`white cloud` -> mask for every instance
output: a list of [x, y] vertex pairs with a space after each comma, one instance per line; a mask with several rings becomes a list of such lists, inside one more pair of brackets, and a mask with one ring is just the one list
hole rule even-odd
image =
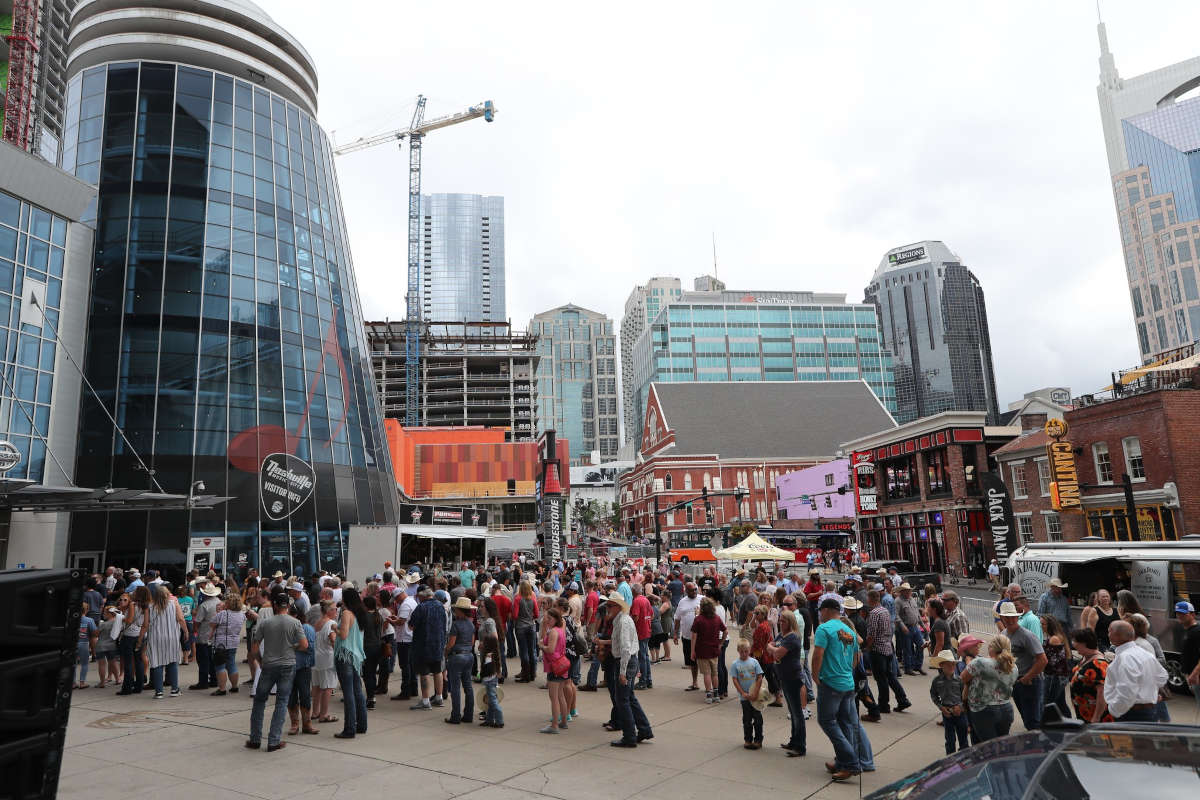
[[[370, 1], [262, 0], [261, 4], [311, 52], [320, 72], [321, 122], [342, 140], [406, 125], [416, 93], [428, 95], [430, 116], [492, 98], [500, 111], [495, 123], [472, 122], [429, 135], [425, 147], [424, 189], [505, 195], [509, 316], [521, 327], [536, 312], [571, 300], [619, 318], [631, 286], [655, 274], [676, 274], [686, 282], [711, 269], [711, 232], [716, 231], [721, 277], [738, 288], [837, 290], [857, 301], [885, 249], [922, 238], [943, 239], [978, 274], [986, 292], [1001, 401], [1038, 386], [1067, 384], [1080, 394], [1106, 384], [1109, 371], [1136, 363], [1137, 356], [1095, 95], [1098, 49], [1092, 0], [1068, 2], [746, 3], [389, 3]], [[403, 316], [407, 156], [391, 145], [339, 160], [339, 174], [363, 303], [369, 316]], [[1121, 74], [1130, 75], [1196, 55], [1193, 34], [1200, 13], [1192, 2], [1148, 0], [1105, 7], [1111, 45]]]

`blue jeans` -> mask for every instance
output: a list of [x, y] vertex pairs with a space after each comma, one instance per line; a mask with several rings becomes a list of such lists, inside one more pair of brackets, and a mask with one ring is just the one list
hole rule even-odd
[[1027, 731], [1032, 731], [1041, 727], [1044, 692], [1044, 675], [1037, 675], [1028, 686], [1018, 680], [1013, 687], [1012, 698], [1021, 717], [1024, 726]]
[[956, 752], [956, 736], [957, 738], [957, 749], [964, 749], [968, 747], [968, 723], [967, 716], [965, 712], [956, 716], [942, 718], [944, 729], [946, 754], [950, 755]]
[[335, 658], [335, 664], [343, 697], [343, 735], [351, 737], [358, 733], [367, 733], [367, 713], [365, 691], [358, 668], [349, 660]]
[[1125, 714], [1115, 718], [1116, 721], [1129, 722], [1158, 722], [1158, 716], [1157, 708], [1154, 705], [1148, 708], [1131, 708]]
[[78, 676], [77, 683], [86, 683], [89, 666], [90, 656], [90, 645], [88, 640], [78, 641], [77, 648]]
[[298, 708], [311, 709], [312, 705], [311, 685], [312, 677], [312, 667], [307, 667], [296, 669], [288, 701], [289, 710]]
[[724, 697], [728, 695], [729, 681], [728, 669], [726, 659], [726, 652], [729, 640], [725, 638], [721, 644], [720, 654], [718, 658], [718, 669], [717, 690], [720, 697]]
[[971, 726], [974, 731], [978, 742], [983, 742], [995, 738], [1008, 735], [1014, 720], [1013, 708], [1011, 703], [1005, 703], [1001, 705], [991, 705], [980, 711], [971, 711], [969, 715]]
[[522, 668], [527, 670], [528, 674], [532, 675], [536, 664], [536, 630], [532, 627], [518, 629], [516, 634], [518, 647]]
[[498, 686], [498, 680], [495, 676], [484, 679], [483, 684], [486, 691], [487, 699], [487, 707], [484, 721], [497, 725], [504, 725], [503, 713], [499, 703], [497, 688]]
[[[452, 707], [450, 719], [471, 722], [474, 715], [474, 697], [471, 687], [471, 674], [473, 667], [473, 655], [468, 652], [455, 652], [450, 655], [447, 665], [448, 679], [448, 684], [447, 688], [451, 697]], [[460, 688], [465, 695], [465, 703], [460, 694]]]
[[211, 647], [211, 662], [214, 673], [226, 672], [233, 687], [237, 686], [238, 668], [237, 663], [237, 646], [227, 649]]
[[141, 651], [136, 648], [137, 636], [121, 636], [119, 643], [123, 672], [122, 693], [140, 693], [146, 678], [144, 665], [141, 656]]
[[881, 711], [888, 710], [890, 706], [890, 692], [895, 691], [898, 706], [908, 703], [908, 698], [897, 677], [893, 674], [892, 663], [892, 656], [872, 651], [869, 655], [870, 668], [878, 689], [876, 700]]
[[197, 641], [196, 646], [196, 659], [198, 667], [198, 688], [207, 688], [211, 686], [218, 686], [215, 674], [215, 666], [213, 662], [213, 648], [211, 644]]
[[581, 681], [581, 667], [582, 657], [578, 655], [569, 657], [569, 678], [577, 687]]
[[804, 686], [804, 680], [784, 678], [781, 682], [782, 693], [787, 704], [791, 727], [789, 739], [787, 743], [791, 748], [802, 752], [806, 751], [806, 731], [801, 700], [801, 691]]
[[650, 660], [649, 651], [649, 639], [639, 640], [638, 661], [640, 676], [639, 684], [652, 685]]
[[924, 659], [924, 637], [920, 629], [910, 627], [909, 632], [905, 637], [907, 647], [903, 651], [906, 670], [913, 671], [923, 668]]
[[295, 664], [263, 666], [254, 698], [251, 717], [250, 742], [261, 743], [263, 719], [266, 705], [270, 698], [271, 689], [276, 687], [276, 696], [275, 705], [270, 724], [267, 741], [269, 747], [279, 745], [284, 723], [287, 718], [287, 706], [295, 672]]
[[630, 675], [631, 670], [627, 670], [626, 681], [622, 684], [619, 677], [619, 672], [614, 668], [615, 697], [614, 708], [619, 726], [622, 730], [622, 740], [628, 743], [636, 743], [639, 736], [648, 737], [652, 735], [652, 730], [648, 719], [634, 693], [634, 687], [635, 675]]
[[740, 701], [742, 712], [743, 740], [747, 743], [761, 743], [763, 739], [763, 719], [762, 712], [754, 708], [751, 702], [744, 699]]
[[601, 662], [599, 658], [594, 657], [590, 662], [586, 685], [590, 687], [596, 687], [598, 684], [598, 678], [601, 667]]
[[817, 699], [819, 724], [833, 745], [835, 752], [835, 764], [839, 769], [854, 772], [874, 770], [873, 756], [869, 742], [858, 718], [854, 691], [838, 691], [822, 685], [819, 689]]
[[166, 673], [166, 679], [170, 684], [173, 691], [179, 691], [178, 670], [178, 662], [171, 662], [164, 666], [155, 667], [151, 668], [150, 673], [151, 682], [156, 693], [162, 693], [164, 684], [164, 668]]

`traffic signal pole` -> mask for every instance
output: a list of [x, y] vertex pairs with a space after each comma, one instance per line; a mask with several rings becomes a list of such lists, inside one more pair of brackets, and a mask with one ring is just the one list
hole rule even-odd
[[690, 505], [697, 500], [702, 500], [705, 508], [706, 524], [712, 524], [712, 510], [710, 498], [730, 496], [735, 497], [735, 505], [740, 509], [740, 500], [749, 494], [749, 490], [739, 487], [734, 490], [711, 492], [704, 486], [700, 494], [684, 500], [678, 501], [664, 508], [660, 508], [658, 497], [656, 493], [652, 498], [654, 519], [656, 560], [661, 562], [661, 514], [670, 512]]

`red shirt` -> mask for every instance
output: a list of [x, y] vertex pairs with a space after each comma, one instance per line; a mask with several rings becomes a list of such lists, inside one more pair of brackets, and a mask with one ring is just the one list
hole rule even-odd
[[717, 658], [720, 654], [720, 645], [721, 635], [725, 628], [724, 624], [718, 616], [707, 617], [698, 613], [693, 620], [691, 632], [692, 654], [694, 658]]
[[506, 628], [512, 612], [512, 602], [507, 596], [500, 592], [496, 592], [491, 596], [497, 607], [497, 614], [502, 627]]
[[633, 619], [639, 640], [644, 640], [650, 638], [651, 622], [654, 612], [648, 599], [643, 594], [634, 598], [630, 611], [630, 615]]
[[584, 606], [583, 617], [584, 624], [590, 624], [595, 618], [596, 613], [598, 609], [599, 599], [599, 594], [594, 590], [587, 594]]
[[804, 586], [802, 590], [806, 598], [810, 605], [815, 604], [820, 596], [824, 591], [823, 584], [809, 580]]

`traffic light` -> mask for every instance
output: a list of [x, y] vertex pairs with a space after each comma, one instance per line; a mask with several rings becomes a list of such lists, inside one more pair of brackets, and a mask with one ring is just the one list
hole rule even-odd
[[707, 524], [711, 525], [714, 521], [715, 517], [711, 503], [708, 494], [708, 488], [706, 486], [702, 488], [702, 495], [705, 511], [705, 519]]
[[843, 485], [838, 487], [837, 492], [840, 495], [845, 495], [849, 490], [849, 486]]

